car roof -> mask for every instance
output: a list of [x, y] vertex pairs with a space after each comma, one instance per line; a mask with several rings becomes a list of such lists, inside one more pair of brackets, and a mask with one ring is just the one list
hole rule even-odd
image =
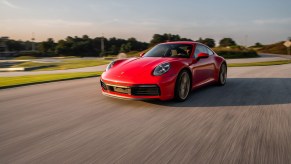
[[196, 44], [199, 42], [191, 41], [170, 41], [172, 42], [167, 42], [161, 44]]

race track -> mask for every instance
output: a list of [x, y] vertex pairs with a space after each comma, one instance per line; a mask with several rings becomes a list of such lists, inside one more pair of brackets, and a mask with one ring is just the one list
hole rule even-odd
[[50, 83], [0, 90], [0, 164], [11, 163], [98, 163], [102, 164], [109, 163], [147, 163], [151, 164], [158, 163], [192, 163], [202, 164], [207, 163], [238, 164], [242, 163], [253, 164], [284, 164], [291, 163], [291, 65], [281, 65], [277, 66], [233, 68], [229, 68], [229, 79], [225, 87], [210, 86], [193, 91], [187, 102], [179, 103], [172, 101], [163, 102], [157, 101], [126, 101], [105, 97], [100, 93], [99, 78], [93, 78]]

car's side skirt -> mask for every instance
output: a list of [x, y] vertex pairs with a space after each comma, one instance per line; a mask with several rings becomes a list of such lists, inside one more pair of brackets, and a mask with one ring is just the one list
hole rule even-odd
[[192, 89], [198, 88], [206, 85], [217, 81], [213, 78], [210, 79], [195, 85], [193, 85]]

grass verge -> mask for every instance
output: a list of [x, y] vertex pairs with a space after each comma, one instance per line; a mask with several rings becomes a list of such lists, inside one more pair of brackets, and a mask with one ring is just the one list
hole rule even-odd
[[0, 77], [0, 89], [9, 88], [13, 87], [29, 85], [36, 84], [51, 82], [68, 80], [85, 78], [101, 76], [102, 72], [81, 72], [79, 73], [72, 73], [56, 74], [52, 74], [32, 75], [23, 76], [11, 77]]
[[[79, 68], [90, 67], [108, 64], [111, 61], [106, 60], [94, 59], [74, 59], [70, 60], [63, 60], [62, 62], [56, 63], [39, 63], [30, 61], [28, 62], [24, 62], [20, 64], [16, 64], [11, 67], [17, 67], [32, 68], [32, 70], [37, 71], [44, 71], [59, 70], [74, 69]], [[35, 67], [36, 69], [34, 70], [33, 68]]]
[[241, 67], [256, 66], [265, 66], [276, 65], [291, 64], [291, 60], [280, 60], [278, 61], [272, 61], [262, 62], [246, 63], [233, 63], [227, 65], [230, 67]]
[[14, 60], [23, 60], [36, 59], [36, 57], [32, 56], [21, 56], [12, 58]]

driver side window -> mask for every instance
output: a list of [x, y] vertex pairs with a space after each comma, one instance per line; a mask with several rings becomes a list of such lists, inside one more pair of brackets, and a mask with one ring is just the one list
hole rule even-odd
[[196, 47], [194, 55], [194, 56], [196, 59], [199, 53], [208, 53], [206, 48], [204, 46], [197, 44]]
[[214, 55], [213, 51], [208, 48], [207, 47], [208, 54], [211, 55], [209, 56]]

